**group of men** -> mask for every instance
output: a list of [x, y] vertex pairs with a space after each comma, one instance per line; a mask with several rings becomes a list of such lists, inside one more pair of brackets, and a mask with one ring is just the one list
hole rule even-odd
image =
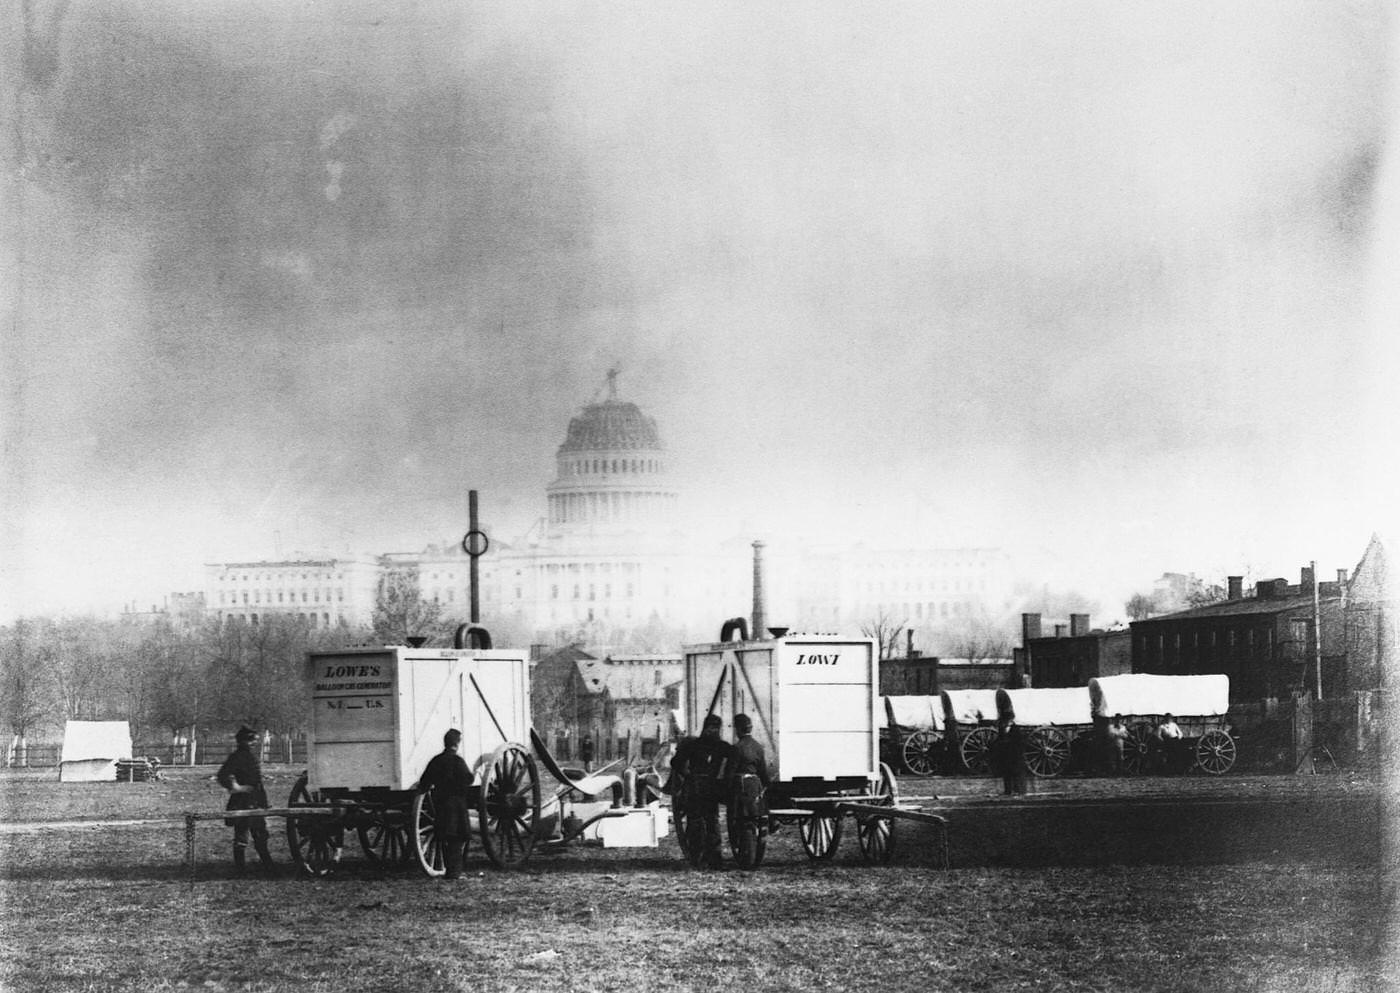
[[714, 869], [722, 865], [719, 805], [733, 801], [746, 777], [755, 777], [760, 791], [766, 791], [771, 782], [764, 747], [752, 737], [752, 720], [745, 714], [735, 715], [733, 722], [736, 739], [732, 744], [722, 738], [723, 720], [712, 713], [704, 719], [700, 737], [682, 739], [671, 761], [671, 777], [665, 788], [682, 807], [686, 818], [686, 847], [692, 864]]
[[[1185, 771], [1187, 767], [1184, 734], [1171, 713], [1167, 713], [1153, 728], [1148, 737], [1148, 762], [1159, 771], [1179, 773]], [[1121, 776], [1125, 770], [1125, 753], [1131, 735], [1120, 713], [1107, 725], [1106, 734], [1109, 750], [1108, 760], [1110, 773]]]
[[[465, 850], [470, 830], [468, 817], [473, 774], [458, 752], [463, 733], [451, 728], [444, 734], [444, 750], [430, 760], [419, 780], [418, 792], [433, 792], [435, 811], [435, 830], [444, 854], [445, 878], [451, 880], [462, 877]], [[235, 750], [229, 755], [216, 774], [217, 782], [230, 793], [224, 811], [233, 812], [268, 809], [268, 801], [258, 756], [252, 747], [259, 735], [244, 725], [235, 734]], [[242, 876], [247, 870], [246, 854], [250, 839], [265, 873], [275, 873], [276, 868], [268, 846], [270, 834], [264, 816], [245, 815], [226, 818], [225, 824], [234, 828], [233, 859], [236, 873]]]

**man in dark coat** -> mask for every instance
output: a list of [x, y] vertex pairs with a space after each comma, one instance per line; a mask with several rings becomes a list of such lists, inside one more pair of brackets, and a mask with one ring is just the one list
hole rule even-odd
[[770, 785], [770, 777], [767, 765], [765, 749], [752, 735], [752, 720], [745, 714], [739, 714], [734, 717], [734, 729], [737, 737], [734, 744], [730, 772], [731, 780], [736, 783], [740, 777], [746, 774], [756, 775], [765, 789]]
[[465, 761], [456, 751], [463, 735], [457, 729], [451, 729], [444, 734], [444, 750], [430, 760], [419, 780], [418, 789], [422, 794], [431, 791], [435, 811], [434, 832], [444, 854], [446, 880], [459, 879], [462, 874], [465, 847], [469, 836], [468, 810], [473, 776]]
[[[229, 811], [268, 808], [267, 796], [262, 779], [259, 759], [250, 746], [259, 736], [250, 727], [242, 726], [235, 734], [236, 748], [226, 759], [216, 774], [217, 782], [230, 793], [225, 809]], [[264, 817], [241, 817], [225, 819], [225, 824], [234, 828], [234, 863], [236, 871], [241, 875], [245, 870], [246, 862], [245, 855], [250, 835], [264, 870], [272, 868], [273, 860], [268, 847], [269, 833]]]
[[726, 788], [732, 748], [722, 737], [722, 720], [717, 714], [705, 717], [700, 737], [685, 742], [672, 761], [672, 770], [685, 806], [687, 821], [687, 850], [691, 861], [695, 866], [717, 867], [722, 863], [718, 807]]
[[1018, 795], [1026, 793], [1027, 783], [1027, 767], [1025, 753], [1025, 737], [1021, 728], [1010, 715], [1001, 715], [998, 724], [998, 735], [996, 745], [999, 770], [1002, 774], [1004, 795]]

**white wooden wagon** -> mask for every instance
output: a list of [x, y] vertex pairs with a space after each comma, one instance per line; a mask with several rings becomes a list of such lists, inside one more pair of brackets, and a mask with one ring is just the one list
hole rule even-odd
[[[559, 768], [531, 726], [528, 655], [521, 650], [491, 648], [489, 635], [476, 626], [462, 625], [452, 647], [392, 646], [312, 652], [307, 658], [313, 685], [307, 769], [293, 788], [288, 802], [287, 837], [294, 861], [310, 875], [325, 875], [339, 862], [347, 834], [355, 834], [367, 859], [380, 864], [414, 864], [433, 877], [445, 873], [444, 854], [435, 833], [435, 802], [432, 793], [418, 791], [418, 779], [431, 757], [442, 750], [444, 732], [455, 728], [463, 734], [458, 751], [473, 772], [471, 827], [487, 857], [498, 867], [514, 867], [526, 861], [539, 842], [564, 842], [590, 831], [603, 819], [647, 820], [649, 832], [625, 831], [652, 846], [664, 832], [665, 812], [656, 805], [639, 809], [622, 806], [619, 776], [582, 776]], [[537, 757], [556, 780], [558, 787], [544, 796]]]
[[[813, 860], [829, 860], [836, 854], [847, 815], [855, 819], [860, 850], [866, 862], [887, 863], [894, 853], [894, 818], [919, 819], [939, 827], [946, 864], [946, 820], [940, 816], [898, 806], [898, 784], [893, 770], [879, 759], [878, 651], [874, 639], [784, 633], [769, 640], [747, 641], [743, 623], [726, 622], [720, 642], [685, 648], [686, 727], [699, 730], [708, 715], [718, 715], [724, 723], [726, 739], [732, 739], [733, 717], [741, 712], [752, 718], [754, 738], [764, 746], [772, 782], [766, 797], [766, 813], [759, 823], [736, 816], [734, 803], [729, 806], [730, 841], [737, 863], [748, 868], [762, 863], [768, 832], [784, 825], [796, 825], [806, 854]], [[695, 825], [686, 825], [682, 802], [677, 807], [677, 834], [684, 850], [693, 851], [699, 840]], [[737, 628], [740, 640], [728, 640]]]

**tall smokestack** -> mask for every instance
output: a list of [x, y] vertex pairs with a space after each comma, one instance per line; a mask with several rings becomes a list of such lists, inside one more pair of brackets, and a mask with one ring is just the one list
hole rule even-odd
[[753, 574], [752, 637], [762, 639], [766, 630], [766, 616], [764, 586], [763, 541], [754, 541], [752, 545], [753, 549]]

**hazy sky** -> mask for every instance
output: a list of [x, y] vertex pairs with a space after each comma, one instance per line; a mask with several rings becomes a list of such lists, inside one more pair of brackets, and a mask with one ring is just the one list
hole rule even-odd
[[1376, 232], [1383, 230], [1391, 25], [1380, 2], [736, 4], [168, 2], [30, 3], [18, 31], [4, 32], [5, 191], [4, 496], [0, 621], [22, 611], [105, 607], [199, 586], [203, 563], [302, 550], [408, 550], [464, 532], [468, 488], [499, 533], [520, 531], [539, 514], [568, 421], [620, 363], [620, 394], [653, 415], [714, 524], [743, 532], [1005, 547], [1032, 580], [1085, 589], [1111, 613], [1164, 570], [1294, 576], [1302, 563], [1351, 568], [1400, 495], [1384, 461], [1391, 335], [1378, 316]]

